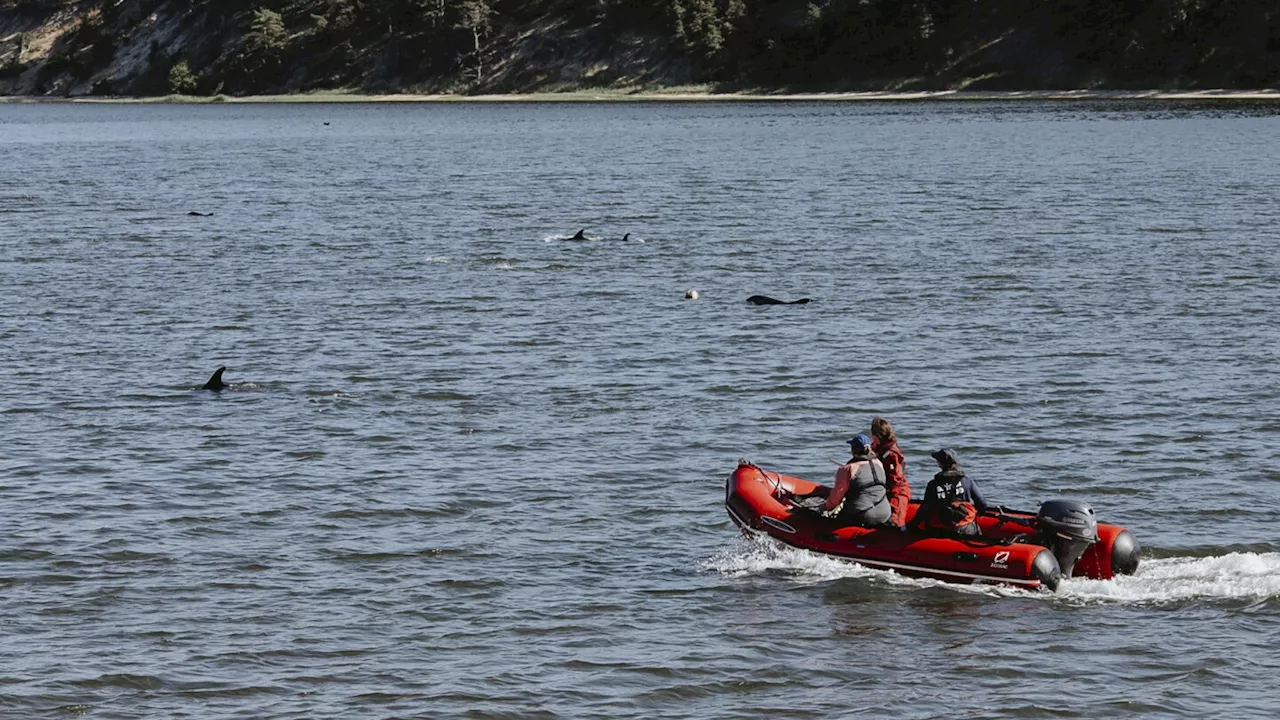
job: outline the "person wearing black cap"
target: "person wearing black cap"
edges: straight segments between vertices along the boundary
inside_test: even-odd
[[[976,485],[960,468],[954,451],[950,449],[941,449],[930,454],[938,463],[940,470],[928,484],[922,501],[911,523],[913,529],[925,528],[945,534],[965,536],[976,536],[980,532],[976,521],[977,515],[988,508],[985,500]]]
[[[825,490],[826,502],[817,510],[825,517],[834,519],[842,526],[855,525],[865,527],[873,527],[887,522],[890,517],[891,509],[886,490],[886,473],[880,460],[871,451],[871,439],[865,435],[859,434],[848,441],[851,451],[851,459],[836,472],[834,485],[831,489],[819,488],[820,496]]]

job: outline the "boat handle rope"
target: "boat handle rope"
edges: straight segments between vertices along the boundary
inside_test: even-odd
[[[774,476],[773,480],[775,492],[780,495],[784,493],[790,495],[791,493],[782,488],[780,472],[774,470]],[[741,459],[738,463],[757,469],[767,479],[769,479],[769,471],[754,463]]]
[[[785,494],[790,495],[791,493],[782,488],[780,472],[774,470],[774,480],[775,492],[779,495]],[[768,471],[762,468],[759,468],[766,478],[766,480],[769,476]]]

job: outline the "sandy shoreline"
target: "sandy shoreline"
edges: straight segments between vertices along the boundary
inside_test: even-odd
[[[637,102],[817,102],[918,101],[1090,101],[1143,100],[1164,101],[1199,100],[1280,101],[1280,89],[1167,91],[1163,90],[1116,90],[954,91],[805,93],[723,93],[673,89],[669,91],[636,92],[622,91],[581,91],[520,94],[468,95],[424,94],[363,94],[340,92],[233,97],[229,96],[89,97],[56,98],[17,96],[0,96],[0,103],[366,103],[614,103]]]

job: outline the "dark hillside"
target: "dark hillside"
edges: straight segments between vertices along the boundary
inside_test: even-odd
[[[1280,3],[1253,0],[635,0],[0,0],[0,95],[285,93],[330,89],[376,92],[520,92],[590,88],[645,88],[704,82],[720,88],[824,90],[1147,88],[1162,89],[1275,87],[1280,81]]]

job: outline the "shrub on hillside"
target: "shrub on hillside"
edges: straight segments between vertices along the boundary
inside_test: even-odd
[[[198,87],[198,79],[190,69],[188,62],[184,59],[173,65],[168,74],[168,80],[170,92],[176,94],[189,95],[195,93]]]

